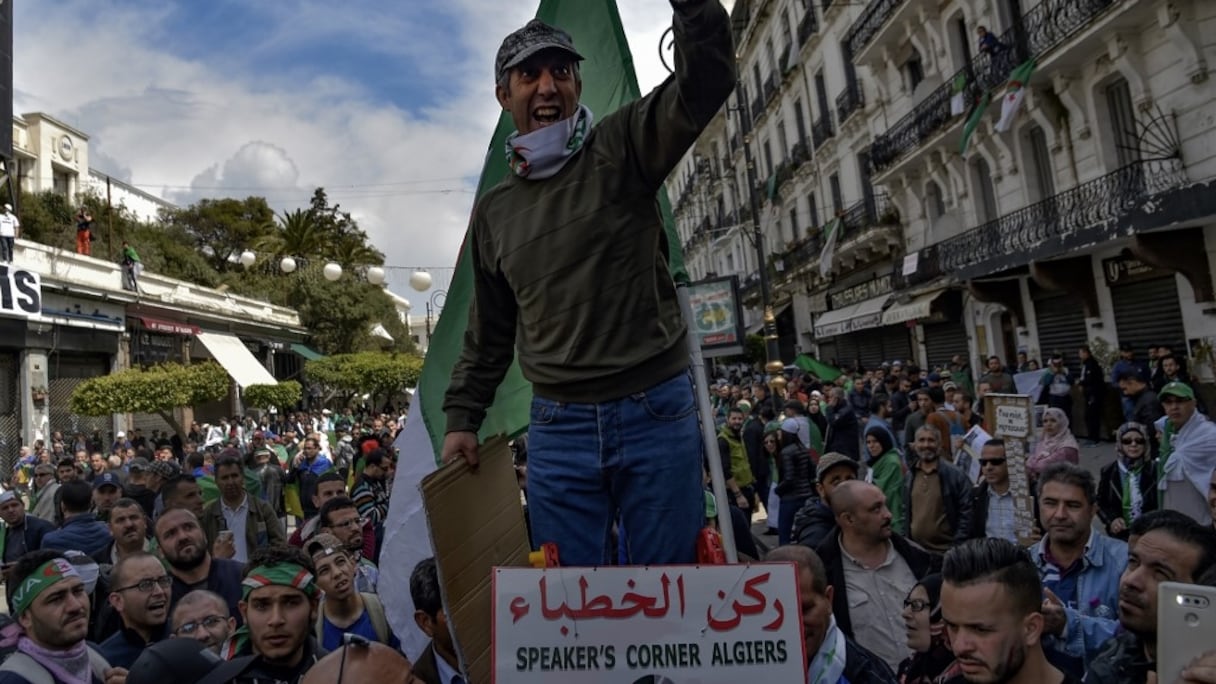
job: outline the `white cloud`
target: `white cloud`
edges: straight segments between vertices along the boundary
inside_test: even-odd
[[[88,0],[27,4],[15,36],[16,112],[43,110],[89,133],[96,166],[168,198],[187,201],[204,196],[264,194],[279,209],[304,206],[318,184],[357,218],[392,266],[441,266],[454,264],[471,208],[474,188],[499,111],[492,94],[491,64],[502,34],[528,20],[536,5],[495,0],[451,0],[450,9],[459,15],[460,36],[427,36],[408,45],[387,45],[409,27],[398,2],[381,12],[349,12],[333,3],[306,2],[292,6],[299,14],[275,9],[276,2],[258,8],[269,16],[264,44],[249,47],[252,55],[290,41],[303,44],[344,39],[385,41],[384,53],[408,60],[419,73],[453,75],[442,99],[430,109],[410,113],[372,96],[376,78],[360,85],[323,74],[293,72],[290,79],[275,81],[264,73],[240,73],[223,54],[195,60],[179,58],[156,48],[157,26],[169,11],[107,3],[105,11],[88,11]],[[666,74],[658,59],[658,40],[670,22],[670,7],[660,0],[618,0],[643,92],[658,84]],[[463,46],[468,58],[448,65],[425,50],[440,40]],[[405,272],[390,273],[392,287],[409,297]]]

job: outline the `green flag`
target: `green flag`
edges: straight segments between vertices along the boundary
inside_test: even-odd
[[[986,91],[976,104],[971,114],[967,120],[964,128],[962,141],[960,149],[960,154],[966,157],[971,138],[978,127],[991,101],[991,93]]]
[[[832,382],[844,373],[836,368],[820,361],[806,354],[800,354],[794,361],[794,365],[805,372],[811,373],[821,380],[827,382]]]

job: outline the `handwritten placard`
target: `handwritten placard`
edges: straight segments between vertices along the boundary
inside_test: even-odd
[[[996,434],[1005,437],[1026,438],[1029,434],[1032,414],[1029,407],[1016,404],[996,404],[996,419],[995,428]]]
[[[1027,439],[1032,433],[1034,410],[1032,398],[1024,395],[993,394],[986,397],[986,416],[988,424],[994,427],[993,435],[1005,441],[1005,453],[1010,489],[1014,497],[1014,530],[1022,544],[1028,546],[1033,543],[1034,522],[1033,498],[1031,494],[1031,486],[1025,465],[1027,456]]]
[[[745,565],[526,569],[501,567],[494,570],[493,660],[495,684],[577,684],[585,682],[690,682],[734,684],[741,681],[786,682],[805,681],[801,612],[795,565],[786,563]]]

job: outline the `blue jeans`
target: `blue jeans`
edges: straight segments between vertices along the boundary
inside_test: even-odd
[[[604,565],[610,563],[610,533],[618,513],[627,532],[627,556],[632,564],[682,564],[695,562],[697,534],[704,525],[705,508],[702,486],[702,443],[691,380],[685,372],[643,391],[617,400],[592,404],[561,403],[540,397],[533,398],[528,439],[528,474],[527,495],[533,545],[556,542],[562,566]]]
[[[779,545],[785,545],[791,543],[791,536],[792,528],[796,513],[801,509],[809,497],[781,497],[778,509],[778,541]]]

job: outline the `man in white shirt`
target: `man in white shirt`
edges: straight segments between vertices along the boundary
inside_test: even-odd
[[[11,204],[5,203],[3,212],[0,216],[0,261],[11,263],[13,259],[14,247],[14,240],[19,237],[20,221],[13,212]]]

